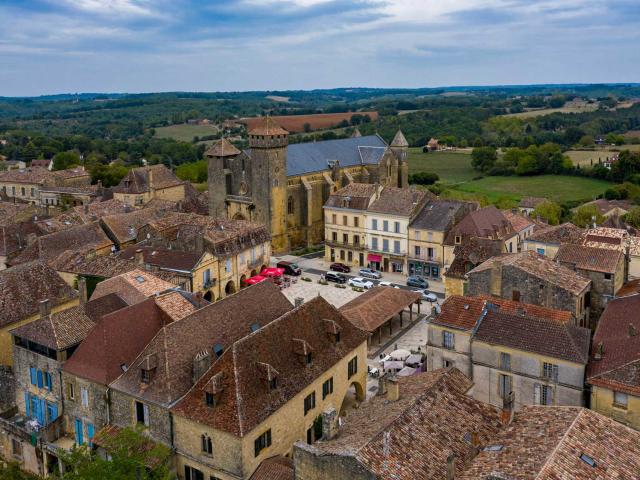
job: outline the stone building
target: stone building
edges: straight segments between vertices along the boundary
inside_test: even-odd
[[[471,237],[455,247],[453,251],[453,260],[444,273],[445,296],[456,295],[466,295],[468,292],[468,281],[467,274],[472,270],[484,262],[495,256],[501,255],[505,249],[502,240],[476,237]]]
[[[585,278],[591,281],[590,312],[590,328],[595,329],[598,319],[609,301],[615,297],[617,293],[626,281],[626,265],[624,252],[616,250],[611,250],[580,245],[566,244],[560,246],[554,260],[575,271]]]
[[[89,173],[85,171],[83,167],[76,167],[71,169],[56,171],[50,171],[44,168],[35,167],[37,168],[31,168],[11,170],[0,172],[0,192],[10,198],[21,200],[37,205],[41,205],[41,189],[45,187],[77,187],[86,188],[90,185],[91,179]]]
[[[545,228],[547,225],[540,222],[536,222],[529,217],[525,215],[518,213],[517,209],[511,210],[502,210],[502,213],[512,226],[514,230],[518,235],[518,251],[522,251],[524,241],[532,235],[535,229]]]
[[[640,330],[640,294],[634,294],[609,301],[601,317],[593,338],[587,381],[591,388],[590,408],[630,427],[640,430],[640,373],[640,344],[638,334]]]
[[[248,220],[266,225],[271,236],[274,252],[281,253],[299,247],[320,243],[324,237],[324,216],[322,208],[331,193],[350,183],[371,183],[406,188],[408,184],[407,141],[399,131],[390,145],[377,135],[365,136],[309,143],[288,144],[288,133],[268,117],[249,132],[249,149],[240,153],[227,139],[218,140],[205,154],[208,160],[208,186],[210,203],[209,214],[213,216]]]
[[[130,170],[117,186],[112,189],[113,193],[113,198],[131,206],[140,207],[155,199],[164,200],[175,202],[183,201],[186,197],[185,182],[177,178],[174,173],[161,164],[137,168]]]
[[[467,273],[468,281],[468,294],[473,295],[485,294],[555,309],[573,312],[575,325],[589,327],[589,316],[591,281],[573,271],[546,257],[531,251],[526,251],[514,254],[493,257]]]
[[[331,305],[321,297],[316,297],[237,341],[213,362],[204,375],[173,408],[175,446],[177,453],[176,466],[181,479],[206,478],[212,477],[224,480],[249,479],[262,461],[277,455],[291,454],[294,443],[300,441],[311,444],[338,426],[338,413],[342,410],[345,397],[355,394],[357,401],[364,400],[366,393],[366,334],[353,326]]]
[[[621,228],[598,227],[587,231],[584,238],[584,245],[593,247],[620,251],[624,253],[626,262],[626,277],[631,278],[640,278],[640,237],[633,235],[625,229]]]
[[[566,244],[582,244],[585,236],[585,231],[571,223],[566,223],[558,225],[538,229],[523,241],[523,251],[533,251],[541,255],[544,255],[550,258],[554,258],[561,245]]]

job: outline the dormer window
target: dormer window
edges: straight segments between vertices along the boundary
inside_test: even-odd
[[[301,362],[308,367],[312,364],[312,360],[313,356],[312,352],[313,350],[310,344],[306,341],[302,339],[297,339],[293,338],[294,349],[294,353],[299,357]]]
[[[205,384],[203,388],[205,396],[205,403],[208,407],[213,408],[219,404],[222,392],[224,391],[224,375],[222,372],[218,372]]]
[[[455,238],[455,244],[461,244],[462,240],[462,237],[458,235],[456,235]]]
[[[144,358],[140,367],[140,379],[142,383],[149,384],[157,367],[157,358],[155,354],[150,354],[152,355],[148,355]]]
[[[325,330],[330,340],[334,343],[339,343],[341,339],[341,333],[342,327],[333,320],[329,319],[324,319]]]
[[[218,358],[223,354],[224,350],[223,346],[222,345],[218,343],[219,344],[215,344],[213,348],[213,351],[217,358]]]
[[[274,378],[269,381],[269,387],[270,391],[273,391],[277,389],[278,385],[277,377]]]
[[[267,363],[261,362],[257,362],[256,366],[258,367],[260,377],[261,377],[266,385],[268,385],[268,389],[270,392],[276,390],[278,387],[278,379],[279,373],[274,367]]]
[[[141,369],[141,382],[146,384],[150,383],[151,376],[151,372],[150,371],[145,369]]]
[[[311,366],[312,362],[312,353],[310,352],[305,356],[305,360],[306,366]]]
[[[205,392],[205,402],[207,406],[212,408],[215,407],[216,403],[214,394],[213,394],[209,392]]]

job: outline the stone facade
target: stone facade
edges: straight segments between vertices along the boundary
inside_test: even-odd
[[[121,427],[134,427],[139,424],[145,428],[145,433],[154,440],[168,446],[172,446],[172,432],[173,428],[171,415],[166,408],[147,402],[141,402],[135,397],[123,392],[115,390],[110,390],[110,407],[111,423]],[[143,403],[148,411],[146,423],[138,421],[136,413],[136,402]]]
[[[471,332],[446,327],[430,323],[428,327],[427,354],[427,371],[432,371],[453,366],[470,378],[473,378],[473,372],[471,358]],[[444,337],[445,331],[453,335],[453,348],[446,348],[444,344]]]
[[[76,440],[79,438],[77,428],[81,423],[82,427],[82,439],[89,439],[92,430],[95,434],[108,424],[109,418],[108,387],[67,373],[63,371],[62,378],[64,397],[64,417],[65,431],[75,433]]]
[[[627,394],[627,405],[619,405],[614,402],[614,391],[600,386],[592,385],[591,389],[590,408],[595,411],[611,418],[636,430],[640,430],[640,396]]]
[[[325,456],[320,456],[311,451],[302,444],[298,442],[293,456],[296,475],[296,480],[324,480],[328,479],[337,480],[377,480],[379,477],[365,468],[352,456],[341,456],[337,455]]]

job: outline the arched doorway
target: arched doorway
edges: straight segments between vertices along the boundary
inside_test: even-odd
[[[245,281],[246,279],[246,275],[242,275],[240,278],[240,287],[241,289],[246,287]]]
[[[246,220],[246,218],[242,213],[238,212],[233,216],[232,220]]]
[[[233,281],[230,281],[226,284],[225,289],[225,294],[228,295],[232,294],[236,292],[236,288],[235,285]]]
[[[261,272],[268,267],[266,265],[262,265],[260,268],[260,272]]]
[[[213,295],[211,291],[207,291],[204,295],[204,299],[210,302],[212,302]]]
[[[255,269],[251,271],[250,276],[253,277],[257,275],[257,273]]]
[[[349,410],[353,409],[356,404],[365,400],[366,399],[366,395],[364,387],[358,382],[354,380],[351,384],[346,392],[341,404],[339,412],[339,416],[344,416]]]

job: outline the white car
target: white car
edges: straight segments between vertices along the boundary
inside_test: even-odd
[[[401,288],[399,286],[395,285],[388,281],[380,281],[377,286],[392,287],[397,289]]]
[[[421,290],[420,292],[422,295],[422,300],[430,302],[430,303],[437,302],[437,296],[433,293],[426,290]]]
[[[349,279],[348,284],[353,287],[358,287],[366,289],[369,289],[373,287],[373,283],[370,281],[365,280],[365,279],[360,277],[357,277]]]

